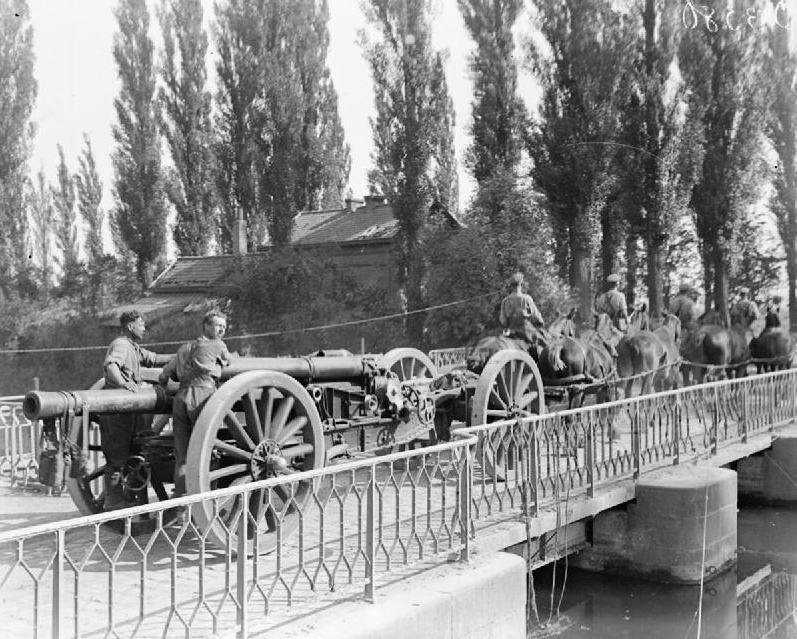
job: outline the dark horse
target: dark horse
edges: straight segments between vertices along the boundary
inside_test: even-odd
[[[707,377],[715,376],[720,377],[724,376],[726,369],[733,361],[732,355],[731,333],[717,311],[711,310],[705,313],[695,322],[686,327],[686,334],[681,345],[680,353],[684,361],[682,368],[684,383],[688,385],[693,376],[696,383],[703,383]],[[718,369],[718,373],[713,372],[714,367]]]
[[[596,315],[595,328],[585,331],[577,339],[572,336],[553,341],[543,349],[539,360],[540,374],[544,380],[563,380],[573,377],[584,376],[585,381],[606,379],[615,369],[614,362],[617,355],[616,346],[622,334],[614,325],[607,314]],[[597,401],[601,402],[612,398],[613,389],[607,388],[598,392]],[[583,392],[579,404],[583,404]]]
[[[778,314],[770,310],[765,316],[765,326],[760,335],[751,339],[749,346],[750,355],[755,359],[770,360],[770,362],[756,362],[757,373],[773,371],[788,368],[791,364],[790,358],[791,340],[789,333],[782,328]]]
[[[526,340],[515,336],[498,335],[481,338],[467,356],[467,370],[480,374],[489,360],[494,354],[502,350],[519,350],[529,352],[537,362],[541,350]],[[572,309],[567,315],[559,314],[544,333],[539,331],[540,338],[548,341],[557,339],[563,336],[575,337],[575,324],[573,320],[576,309]]]
[[[677,370],[678,354],[678,343],[680,339],[680,322],[676,316],[665,313],[661,324],[655,331],[651,329],[651,325],[646,306],[642,305],[629,316],[627,333],[617,345],[617,371],[619,376],[626,379],[624,386],[624,397],[630,397],[636,379],[641,379],[640,394],[648,394],[653,387],[657,391],[676,388],[681,384]]]

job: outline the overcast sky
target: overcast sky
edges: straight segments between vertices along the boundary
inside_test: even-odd
[[[105,190],[104,205],[109,206],[112,175],[110,157],[113,146],[111,129],[114,119],[112,103],[118,91],[118,79],[111,51],[116,24],[113,15],[114,2],[107,0],[29,0],[34,31],[38,93],[34,119],[37,125],[32,170],[43,167],[49,178],[53,180],[58,159],[57,144],[63,145],[68,166],[74,172],[77,168],[77,158],[83,145],[83,132],[90,137]],[[339,96],[339,108],[352,156],[350,184],[355,197],[367,193],[366,174],[371,165],[372,139],[368,118],[374,113],[370,74],[357,41],[357,33],[364,23],[359,0],[330,0],[331,19],[329,24],[331,39],[328,62]],[[460,161],[468,142],[466,132],[470,116],[471,85],[467,68],[467,57],[472,46],[454,0],[436,0],[434,7],[434,45],[448,51],[447,75],[457,116],[456,143]],[[464,205],[472,189],[472,180],[460,169],[460,196]],[[151,18],[155,37],[159,31],[154,14]],[[205,15],[212,14],[212,2],[206,2]]]

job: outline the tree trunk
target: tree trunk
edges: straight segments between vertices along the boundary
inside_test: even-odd
[[[793,180],[787,181],[789,194],[787,204],[786,223],[787,237],[784,243],[786,258],[788,289],[789,327],[790,331],[797,331],[797,292],[795,288],[797,284],[797,243],[797,197],[796,188]]]
[[[716,250],[713,252],[714,282],[714,307],[723,319],[726,325],[730,326],[728,304],[729,296],[728,285],[729,287],[727,266],[720,251]]]
[[[637,236],[630,232],[626,236],[626,287],[625,294],[627,303],[629,307],[635,303],[635,291],[637,280],[638,261],[637,240]]]
[[[663,275],[665,267],[665,250],[664,243],[660,236],[648,236],[647,259],[647,274],[646,281],[648,289],[648,295],[649,313],[653,316],[660,316],[663,309]]]
[[[593,298],[590,279],[590,256],[577,244],[573,244],[571,248],[570,282],[572,287],[578,291],[579,305],[579,313],[582,321],[588,322],[592,315],[593,307]]]
[[[704,291],[705,295],[704,300],[704,310],[706,311],[710,310],[713,299],[714,281],[713,283],[714,272],[711,255],[709,248],[704,243],[701,247],[701,254],[703,266]]]
[[[613,215],[613,208],[610,201],[602,208],[600,219],[602,236],[601,237],[601,275],[604,280],[610,274],[616,271],[618,260],[618,248],[617,225]]]
[[[423,259],[417,246],[409,249],[409,258],[407,266],[407,277],[405,285],[406,305],[406,310],[411,311],[423,308],[422,290],[423,270]],[[424,338],[423,329],[425,322],[424,313],[415,313],[407,316],[406,323],[407,334],[413,345],[417,348],[423,348],[423,342]]]

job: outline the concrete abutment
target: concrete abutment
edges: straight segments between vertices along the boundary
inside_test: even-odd
[[[675,468],[665,476],[652,479],[641,478],[636,487],[636,500],[624,508],[601,513],[594,518],[592,545],[571,558],[571,564],[587,570],[635,576],[670,583],[697,583],[702,579],[708,579],[734,565],[737,551],[737,475],[732,470],[689,465]]]
[[[739,460],[736,465],[738,480],[739,497],[746,501],[757,501],[767,503],[797,503],[797,435],[785,435],[773,440],[771,449]]]

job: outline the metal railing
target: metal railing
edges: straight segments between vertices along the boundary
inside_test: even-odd
[[[26,485],[37,477],[38,471],[38,459],[39,443],[41,435],[41,424],[37,421],[32,422],[25,417],[22,411],[22,396],[0,397],[0,477],[8,477],[12,484],[19,484]]]
[[[648,470],[715,453],[723,446],[793,421],[797,408],[797,370],[708,384],[583,408],[456,430],[454,441],[417,450],[361,460],[110,513],[99,514],[0,534],[0,596],[4,609],[4,627],[22,636],[208,636],[235,632],[241,637],[320,603],[323,592],[361,593],[371,600],[380,584],[444,559],[468,560],[472,541],[498,518],[515,520],[524,508],[531,518],[568,495],[594,495],[600,485],[618,479],[631,479]]]
[[[797,608],[797,575],[781,572],[769,575],[737,602],[737,623],[740,639],[756,639],[768,636],[785,624],[792,622],[797,627],[797,618],[794,613]],[[785,633],[779,636],[788,636]]]
[[[429,351],[429,357],[438,369],[453,366],[461,365],[465,363],[468,354],[471,349],[466,347],[458,347],[460,348],[437,349]]]

